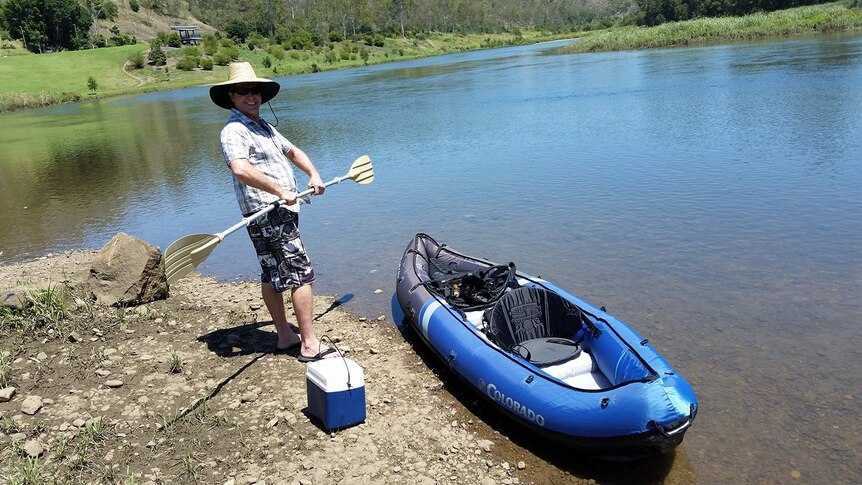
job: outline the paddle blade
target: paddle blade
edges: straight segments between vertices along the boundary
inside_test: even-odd
[[[346,177],[353,180],[359,184],[368,184],[374,181],[374,177],[373,168],[371,162],[370,157],[366,156],[361,156],[354,161]]]
[[[216,235],[206,234],[195,234],[186,236],[177,240],[170,245],[165,252],[165,271],[168,284],[171,285],[178,280],[195,270],[209,255],[220,241]]]

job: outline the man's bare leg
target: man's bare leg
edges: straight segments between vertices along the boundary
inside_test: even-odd
[[[327,347],[321,345],[314,332],[313,325],[313,291],[311,283],[292,289],[292,302],[298,325],[302,342],[300,353],[304,356],[311,357],[327,350]],[[325,357],[337,357],[338,353],[331,353]]]
[[[286,349],[300,342],[300,336],[295,333],[287,322],[283,296],[281,293],[276,292],[270,283],[262,283],[261,288],[263,300],[271,316],[278,335],[277,347],[280,349]]]

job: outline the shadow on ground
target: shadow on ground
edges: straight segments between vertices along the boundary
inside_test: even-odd
[[[266,353],[282,353],[295,357],[299,356],[299,346],[295,347],[286,352],[282,351],[276,352],[277,337],[274,328],[264,329],[272,326],[274,322],[270,320],[260,322],[254,321],[231,327],[216,330],[198,337],[198,341],[206,343],[209,350],[221,357],[235,357],[253,354]],[[346,294],[335,300],[329,306],[313,318],[315,322],[334,309],[339,307],[352,299],[354,294]],[[293,331],[298,332],[298,328],[292,324]]]

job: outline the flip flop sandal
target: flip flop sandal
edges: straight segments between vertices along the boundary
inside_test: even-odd
[[[297,359],[299,362],[308,363],[318,361],[322,359],[326,358],[327,355],[334,353],[338,353],[338,351],[333,348],[330,348],[317,354],[313,356],[305,356],[300,354]]]

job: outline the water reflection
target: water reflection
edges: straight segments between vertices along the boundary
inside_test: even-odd
[[[48,241],[48,247],[84,241],[91,232],[101,232],[127,218],[129,214],[163,202],[156,193],[181,189],[199,169],[195,160],[186,158],[190,148],[202,144],[197,126],[179,114],[176,104],[162,102],[148,105],[107,109],[99,103],[85,103],[74,112],[50,118],[40,111],[34,116],[21,112],[10,116],[13,122],[5,124],[2,142],[7,159],[3,163],[4,176],[0,180],[0,204],[3,208],[3,226],[16,229],[1,231],[0,244],[7,258],[28,254],[36,241]]]

